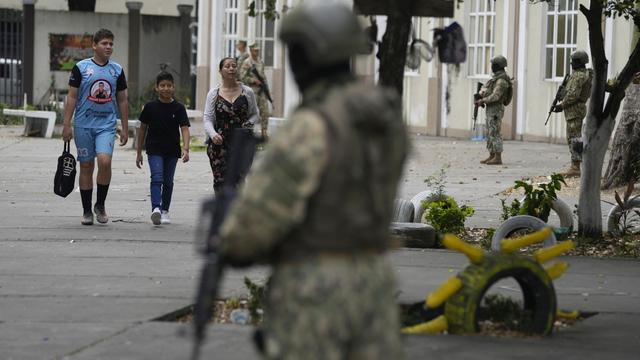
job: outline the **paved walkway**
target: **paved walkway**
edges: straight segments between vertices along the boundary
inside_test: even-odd
[[[53,172],[63,143],[58,139],[23,138],[19,127],[0,127],[0,359],[186,359],[190,344],[183,325],[152,320],[192,303],[200,262],[193,249],[194,230],[200,201],[211,194],[211,176],[205,153],[192,153],[192,162],[178,165],[172,210],[173,225],[154,228],[149,221],[148,170],[135,168],[135,152],[129,147],[117,148],[114,156],[113,175],[107,206],[112,221],[108,225],[80,226],[81,209],[79,193],[75,192],[64,200],[52,193]],[[406,349],[411,358],[457,359],[500,358],[538,359],[542,357],[635,359],[640,348],[640,261],[612,259],[605,260],[572,257],[567,260],[572,266],[568,273],[556,283],[560,308],[600,311],[598,316],[546,339],[496,339],[474,336],[411,336],[406,339]],[[476,214],[468,222],[469,226],[496,227],[501,211],[497,193],[512,185],[514,180],[527,176],[549,174],[566,166],[569,160],[565,146],[537,143],[505,142],[504,166],[480,166],[477,161],[486,154],[482,143],[441,138],[415,137],[413,154],[400,190],[400,196],[407,199],[425,188],[423,178],[434,174],[446,163],[452,164],[447,173],[447,192],[477,208]],[[400,302],[418,301],[467,263],[461,255],[447,251],[402,249],[389,254],[400,283]],[[206,358],[231,359],[257,358],[249,339],[251,327],[215,326],[210,328],[205,349]],[[244,294],[243,276],[262,281],[266,272],[264,268],[253,268],[247,271],[232,271],[225,277],[224,296]],[[501,292],[517,291],[513,284],[507,282],[498,286]]]

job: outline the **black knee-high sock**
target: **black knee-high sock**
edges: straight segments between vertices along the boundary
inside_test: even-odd
[[[105,200],[108,192],[109,184],[104,185],[102,184],[97,184],[97,196],[96,205],[103,206],[104,206]]]
[[[84,213],[88,213],[92,212],[91,208],[92,196],[93,189],[82,190],[82,188],[80,191],[82,204]]]

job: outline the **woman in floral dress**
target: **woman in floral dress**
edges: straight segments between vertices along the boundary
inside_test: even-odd
[[[213,185],[215,193],[219,191],[224,182],[224,175],[229,157],[231,135],[234,129],[241,128],[252,128],[259,117],[255,95],[251,88],[237,81],[237,64],[234,58],[228,57],[221,60],[219,67],[222,83],[209,92],[206,99],[203,122],[207,137],[207,151],[213,175]]]

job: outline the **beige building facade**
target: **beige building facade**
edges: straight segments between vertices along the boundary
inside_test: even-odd
[[[446,26],[456,21],[463,27],[467,44],[467,61],[458,67],[439,63],[436,54],[431,62],[424,62],[415,70],[406,69],[403,100],[406,122],[413,131],[430,135],[466,138],[477,137],[484,127],[484,110],[479,112],[475,134],[473,128],[473,96],[478,82],[486,82],[491,76],[489,61],[493,56],[502,55],[508,59],[507,73],[514,79],[514,99],[505,112],[502,130],[504,139],[561,143],[565,141],[565,123],[562,115],[553,113],[546,127],[544,124],[549,107],[566,73],[570,71],[569,56],[573,51],[583,50],[589,53],[588,30],[585,18],[579,11],[579,4],[589,5],[587,0],[558,0],[549,5],[543,3],[533,4],[526,0],[466,0],[455,8],[453,19],[413,18],[416,37],[432,43],[433,29]],[[275,103],[274,116],[283,118],[293,109],[299,100],[295,84],[287,69],[285,51],[277,39],[278,20],[268,21],[260,17],[250,17],[246,9],[251,0],[220,0],[210,2],[200,1],[198,12],[197,107],[202,108],[207,91],[218,83],[218,61],[225,56],[235,56],[235,41],[242,39],[260,43]],[[625,64],[631,51],[634,30],[632,22],[621,19],[603,19],[605,48],[609,62],[609,76],[613,77]],[[377,81],[378,60],[373,54],[354,61],[356,73],[369,81]],[[277,0],[276,9],[281,12],[302,2],[298,0]],[[381,16],[377,18],[380,40],[385,30],[385,17]],[[257,12],[266,6],[266,0],[255,0]],[[363,24],[367,26],[368,20],[363,17]]]

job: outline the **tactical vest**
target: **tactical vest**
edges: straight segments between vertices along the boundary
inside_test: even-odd
[[[586,81],[583,85],[578,98],[580,102],[585,103],[587,102],[590,96],[591,90],[592,78],[593,80],[594,73],[592,69],[584,69],[588,74],[588,81]]]
[[[356,253],[362,251],[384,251],[389,245],[389,230],[394,200],[408,149],[407,133],[398,105],[400,101],[394,92],[380,88],[351,83],[343,86],[335,86],[320,102],[302,107],[316,111],[326,124],[329,159],[316,192],[311,197],[307,205],[304,221],[292,231],[279,248],[278,254],[280,259],[289,259],[315,253]]]
[[[496,76],[489,80],[486,85],[487,90],[489,93],[493,93],[496,84],[499,79],[505,80],[509,85],[503,96],[498,103],[504,106],[509,105],[512,99],[513,95],[513,85],[511,80],[504,70],[499,73]]]

